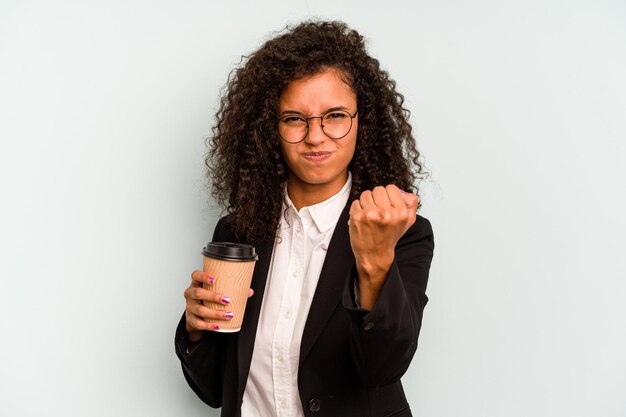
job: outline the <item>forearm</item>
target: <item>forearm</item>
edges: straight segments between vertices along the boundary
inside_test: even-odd
[[[359,292],[359,302],[362,309],[371,310],[375,305],[393,262],[394,257],[393,248],[390,250],[375,256],[355,257]]]
[[[176,353],[181,362],[182,368],[185,378],[192,389],[202,401],[213,407],[220,407],[222,398],[222,377],[219,366],[220,362],[220,334],[213,332],[206,335],[200,335],[200,339],[195,341],[190,339],[187,333],[185,323],[185,317],[184,314],[177,328],[175,338],[175,347]]]
[[[421,326],[423,311],[428,299],[425,294],[429,270],[434,248],[432,230],[429,223],[421,217],[419,224],[409,230],[398,243],[395,252],[395,257],[383,280],[379,281],[380,276],[369,276],[369,271],[362,268],[360,273],[358,265],[356,271],[357,275],[359,308],[355,308],[354,300],[349,290],[354,284],[348,285],[342,303],[353,319],[351,323],[351,348],[356,367],[367,385],[382,385],[395,382],[402,376],[408,367],[415,352]],[[369,284],[383,281],[381,285],[372,288]]]
[[[361,304],[362,309],[348,308],[349,312],[353,319],[350,327],[352,356],[356,368],[367,385],[372,386],[386,385],[397,381],[406,371],[416,350],[419,333],[421,326],[421,319],[424,303],[419,301],[405,289],[396,265],[390,269],[390,274],[379,294],[377,301],[370,310]],[[349,307],[349,299],[344,297],[344,306]],[[359,296],[363,295],[360,290]]]

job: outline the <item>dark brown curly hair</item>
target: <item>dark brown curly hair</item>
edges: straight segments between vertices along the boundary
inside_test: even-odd
[[[378,60],[367,54],[363,36],[342,22],[313,21],[299,24],[271,39],[253,54],[242,58],[242,63],[231,73],[217,113],[209,150],[205,160],[212,187],[212,194],[227,211],[237,237],[250,243],[274,239],[280,218],[288,169],[281,153],[277,130],[279,101],[281,94],[290,82],[330,68],[337,69],[356,94],[359,119],[355,154],[349,166],[352,176],[351,200],[358,198],[361,192],[379,185],[395,184],[402,189],[418,193],[417,182],[427,174],[420,161],[409,119],[410,112],[403,107],[404,97],[396,91],[396,84],[380,66]]]

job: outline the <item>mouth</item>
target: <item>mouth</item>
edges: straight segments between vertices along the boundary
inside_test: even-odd
[[[323,151],[320,151],[316,152],[306,152],[302,154],[303,157],[308,160],[313,161],[321,161],[326,159],[330,157],[331,156],[331,152]]]

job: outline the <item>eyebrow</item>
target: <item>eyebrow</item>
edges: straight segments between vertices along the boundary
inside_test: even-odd
[[[336,106],[327,109],[320,114],[325,114],[334,111],[342,110],[349,111],[348,107],[342,106]],[[287,114],[291,114],[298,115],[306,116],[306,114],[302,112],[295,110],[288,109],[280,113],[281,117]]]

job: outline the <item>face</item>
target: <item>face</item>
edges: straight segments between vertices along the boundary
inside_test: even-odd
[[[281,139],[281,150],[288,167],[288,189],[291,197],[291,192],[306,192],[321,196],[322,200],[330,197],[341,189],[347,179],[348,166],[355,152],[358,123],[358,113],[352,121],[352,127],[347,135],[340,139],[331,139],[322,131],[320,118],[309,120],[309,130],[304,140],[295,144],[288,143]],[[319,116],[331,110],[344,110],[353,115],[357,110],[356,94],[341,78],[337,70],[330,69],[305,78],[294,81],[288,85],[280,98],[279,117],[290,115],[305,117]]]

